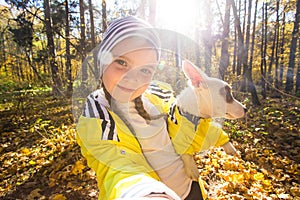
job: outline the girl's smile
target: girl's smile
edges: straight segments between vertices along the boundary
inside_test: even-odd
[[[125,92],[132,93],[135,91],[135,89],[131,89],[121,86],[122,85],[118,85],[116,86]]]

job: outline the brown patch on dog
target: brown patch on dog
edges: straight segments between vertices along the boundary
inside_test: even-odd
[[[225,87],[220,89],[220,93],[223,97],[224,96],[225,99],[227,103],[232,103],[234,101],[230,86],[226,85]]]

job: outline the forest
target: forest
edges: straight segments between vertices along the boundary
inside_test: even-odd
[[[95,172],[88,167],[75,138],[76,122],[86,95],[94,89],[98,79],[95,55],[108,24],[115,19],[125,16],[132,15],[144,19],[160,32],[163,39],[164,49],[161,60],[154,78],[170,83],[178,93],[187,84],[180,67],[181,59],[188,59],[204,70],[207,75],[225,80],[232,86],[234,96],[246,106],[248,110],[244,118],[233,120],[219,119],[225,131],[230,135],[231,141],[238,151],[238,156],[227,155],[222,148],[218,147],[194,155],[201,177],[205,184],[209,199],[263,199],[267,200],[288,199],[300,199],[300,30],[300,0],[209,0],[205,1],[191,0],[100,0],[0,0],[0,120],[0,199],[49,199],[53,200],[76,199],[97,199],[98,192]]]

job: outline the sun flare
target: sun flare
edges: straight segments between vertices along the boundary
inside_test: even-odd
[[[201,28],[201,14],[200,10],[201,6],[201,1],[197,0],[162,0],[157,2],[157,25],[162,28],[167,28],[181,33],[189,36],[193,36],[196,25]]]

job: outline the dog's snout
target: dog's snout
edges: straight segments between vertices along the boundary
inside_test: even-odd
[[[245,107],[243,108],[245,113],[249,110]]]

